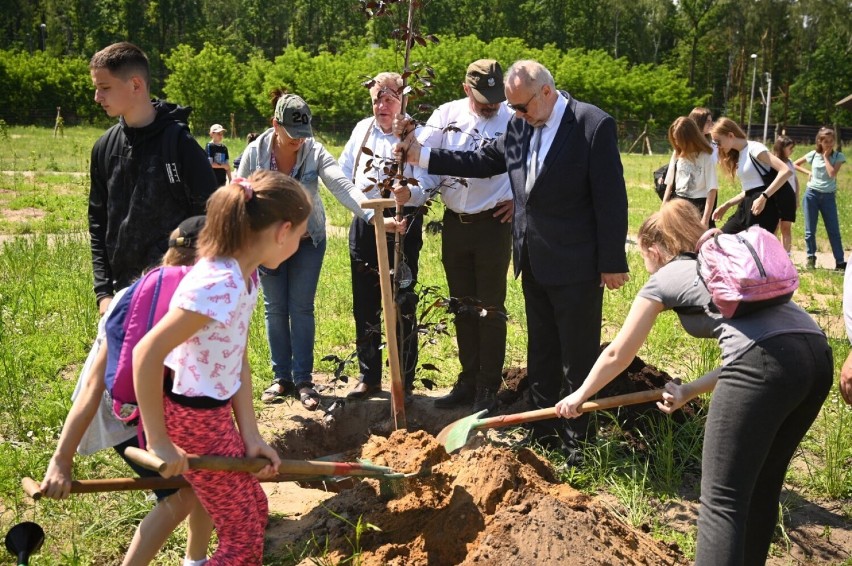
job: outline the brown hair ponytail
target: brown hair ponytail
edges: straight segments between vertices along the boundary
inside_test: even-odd
[[[208,200],[206,224],[199,236],[199,256],[205,257],[230,256],[249,245],[254,234],[263,230],[277,222],[290,222],[297,226],[308,218],[312,207],[307,194],[301,185],[291,177],[277,171],[259,170],[246,179],[238,178],[214,192]]]

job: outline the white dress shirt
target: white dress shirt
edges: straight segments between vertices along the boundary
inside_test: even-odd
[[[484,142],[505,134],[512,112],[505,104],[501,104],[496,114],[487,119],[471,110],[469,98],[463,98],[442,105],[434,111],[424,127],[418,130],[418,140],[424,147],[461,151],[476,151]],[[474,178],[467,179],[467,186],[457,182],[450,176],[443,176],[436,179],[442,186],[441,191],[443,201],[447,207],[457,213],[472,214],[495,208],[499,202],[507,201],[513,199],[508,173],[482,179]],[[453,131],[443,131],[449,125],[453,126]]]
[[[380,181],[385,177],[382,170],[386,163],[381,158],[391,158],[393,154],[393,147],[399,140],[392,132],[384,134],[372,116],[362,120],[356,125],[339,159],[339,164],[344,174],[350,179],[354,179],[354,185],[370,199],[380,198],[380,191],[370,177]],[[411,197],[406,206],[419,206],[425,202],[429,196],[428,191],[434,187],[436,183],[422,167],[405,165],[405,176],[416,178],[420,186],[410,186]],[[366,161],[373,159],[372,168],[365,174]],[[361,147],[367,147],[373,152],[372,156],[362,151]]]

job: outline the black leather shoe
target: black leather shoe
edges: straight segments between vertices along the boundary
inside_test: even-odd
[[[473,412],[477,413],[484,410],[491,412],[495,409],[497,404],[496,395],[496,388],[481,386],[477,386],[473,406]]]
[[[352,391],[347,394],[346,398],[350,400],[359,400],[368,398],[382,391],[381,385],[379,384],[374,385],[368,384],[362,381],[358,383]]]
[[[448,394],[434,399],[434,407],[442,409],[447,409],[454,408],[471,404],[474,400],[475,395],[475,391],[473,387],[465,384],[456,383]]]

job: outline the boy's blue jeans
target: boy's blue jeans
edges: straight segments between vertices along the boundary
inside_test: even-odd
[[[803,210],[805,221],[805,234],[806,252],[808,257],[815,257],[817,249],[816,240],[816,234],[819,214],[821,214],[836,263],[841,265],[844,261],[844,254],[839,226],[839,220],[836,201],[836,193],[825,193],[807,189],[803,198]]]
[[[313,359],[313,349],[315,338],[315,324],[314,305],[319,278],[327,243],[324,239],[315,246],[311,238],[306,238],[301,241],[298,251],[275,269],[260,268],[260,281],[263,290],[267,333],[275,382],[292,381],[298,386],[312,383]]]

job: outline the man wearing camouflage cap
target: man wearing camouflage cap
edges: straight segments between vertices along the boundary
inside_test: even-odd
[[[446,273],[450,295],[459,300],[459,311],[455,319],[461,372],[450,394],[434,400],[437,408],[448,408],[473,404],[473,411],[492,410],[496,402],[496,392],[500,385],[505,352],[507,327],[505,310],[506,284],[512,246],[511,220],[513,212],[513,200],[508,174],[503,173],[485,179],[440,177],[440,190],[445,207],[443,220],[442,260]],[[504,134],[512,113],[505,104],[502,68],[496,60],[482,59],[469,64],[462,86],[466,97],[440,105],[417,135],[424,146],[452,150],[476,150],[484,142]]]

